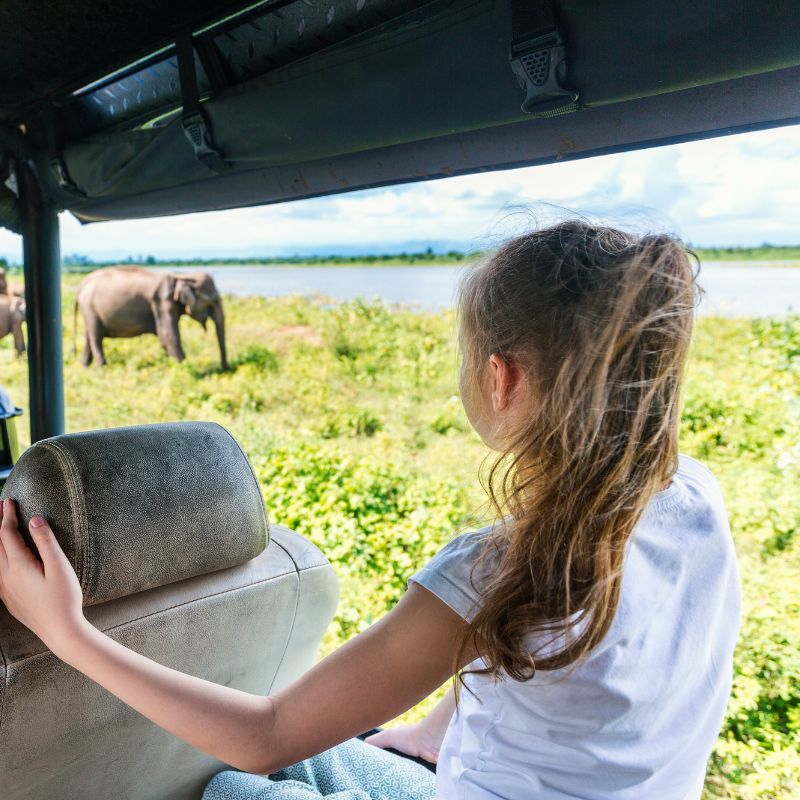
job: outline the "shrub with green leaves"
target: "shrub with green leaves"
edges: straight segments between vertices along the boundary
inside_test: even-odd
[[[215,343],[192,320],[180,320],[187,360],[180,365],[166,358],[153,335],[130,340],[106,340],[107,368],[85,370],[65,347],[66,420],[70,430],[181,419],[212,419],[228,427],[255,464],[271,520],[293,528],[318,545],[329,557],[342,582],[339,609],[323,644],[324,653],[364,628],[396,603],[405,589],[406,579],[461,529],[479,524],[484,506],[476,474],[487,450],[470,428],[458,399],[453,314],[418,313],[360,301],[336,304],[324,298],[225,298],[230,372],[220,373]],[[726,720],[709,767],[706,799],[781,800],[800,796],[800,441],[800,317],[782,320],[700,319],[695,332],[684,398],[681,432],[681,449],[705,462],[718,476],[724,492],[740,564],[744,594],[743,623],[736,654],[734,683]],[[18,406],[27,407],[27,370],[8,340],[0,344],[1,381]],[[67,323],[79,276],[65,276],[64,309]],[[434,701],[430,699],[405,716],[416,720]],[[18,426],[23,446],[28,439],[24,416]]]
[[[278,446],[254,458],[256,474],[266,488],[266,502],[269,516],[310,539],[324,552],[335,567],[341,581],[343,598],[332,632],[335,639],[343,641],[370,624],[394,605],[405,590],[407,578],[429,560],[467,520],[464,510],[468,506],[463,488],[455,480],[444,477],[429,479],[405,465],[388,460],[377,463],[306,443],[299,446]]]

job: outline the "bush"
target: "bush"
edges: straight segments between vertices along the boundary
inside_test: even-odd
[[[343,582],[343,599],[332,635],[342,643],[394,606],[404,591],[408,577],[423,566],[468,520],[463,488],[456,481],[444,479],[430,480],[391,460],[377,462],[340,454],[306,443],[296,447],[277,445],[255,459],[255,470],[263,486],[269,515],[312,541],[327,555]]]
[[[482,494],[475,476],[486,449],[469,427],[456,395],[457,377],[452,314],[411,313],[376,303],[225,297],[229,344],[236,370],[221,373],[215,344],[196,324],[181,327],[187,359],[181,366],[165,357],[154,337],[107,341],[108,368],[85,370],[69,357],[65,365],[66,419],[70,430],[180,419],[212,419],[228,427],[251,457],[261,482],[272,521],[290,526],[316,543],[331,560],[342,582],[339,610],[323,645],[328,652],[392,607],[405,589],[407,578],[462,528],[479,524]],[[781,320],[700,319],[695,331],[683,405],[681,443],[683,451],[708,463],[723,487],[740,564],[744,593],[744,620],[735,658],[735,678],[726,721],[710,763],[705,797],[750,800],[787,800],[800,794],[800,612],[798,590],[800,568],[800,318]],[[0,349],[3,383],[18,406],[27,407],[26,367],[9,346]],[[314,343],[288,338],[279,331],[301,324],[314,332]],[[64,309],[67,321],[79,277],[65,276]],[[415,720],[432,700],[405,716]],[[17,426],[23,447],[27,437],[26,424]]]

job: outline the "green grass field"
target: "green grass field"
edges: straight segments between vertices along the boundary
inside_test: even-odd
[[[405,588],[405,579],[456,533],[484,518],[485,510],[477,475],[486,450],[468,425],[457,397],[453,315],[412,313],[360,302],[329,304],[299,299],[226,298],[231,372],[219,373],[214,335],[185,317],[180,324],[188,360],[180,365],[167,359],[153,335],[131,340],[105,340],[109,367],[84,370],[71,353],[72,301],[79,276],[65,276],[64,300],[66,413],[68,431],[183,419],[216,420],[230,429],[250,456],[262,484],[271,520],[292,527],[318,544],[332,561],[341,581],[341,606],[322,647],[327,652],[393,606]],[[728,717],[709,768],[707,798],[788,798],[800,796],[800,543],[800,319],[755,321],[705,318],[698,322],[683,410],[682,448],[714,469],[725,492],[745,589],[745,614]],[[8,337],[0,343],[0,380],[17,404],[27,409],[27,370]],[[27,444],[27,418],[17,420],[21,437]],[[406,715],[417,718],[430,702]]]

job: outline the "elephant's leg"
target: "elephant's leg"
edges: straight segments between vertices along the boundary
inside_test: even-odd
[[[106,366],[106,360],[104,354],[102,343],[102,334],[96,338],[96,340],[91,342],[91,346],[95,362],[98,367]]]
[[[88,335],[86,335],[84,347],[83,352],[81,358],[81,364],[84,366],[88,366],[92,363],[93,357],[92,351]]]
[[[13,336],[16,350],[18,356],[22,356],[25,351],[25,344],[21,321],[17,321],[13,327]]]
[[[101,367],[105,365],[106,361],[103,350],[102,343],[103,337],[105,332],[98,320],[90,320],[86,327],[87,341],[96,366]]]
[[[178,315],[166,315],[161,319],[156,319],[157,328],[159,340],[169,356],[180,362],[184,360],[185,356],[181,345],[178,326]]]

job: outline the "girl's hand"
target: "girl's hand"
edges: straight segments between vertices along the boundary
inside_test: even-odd
[[[402,725],[386,729],[365,739],[366,743],[382,748],[391,748],[407,755],[421,758],[431,763],[436,764],[438,760],[442,737],[427,728],[423,722],[409,725]]]
[[[7,499],[0,502],[0,598],[10,613],[39,637],[49,649],[57,654],[86,623],[82,608],[82,591],[76,575],[49,526],[41,516],[33,516],[29,528],[40,557],[41,563],[25,543],[18,529],[16,506],[13,500]]]

